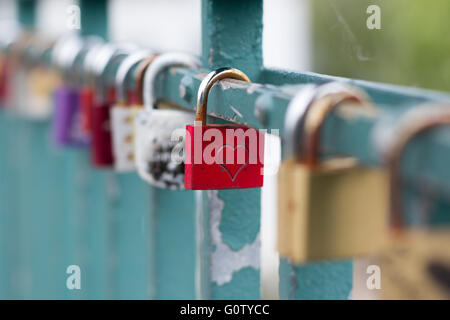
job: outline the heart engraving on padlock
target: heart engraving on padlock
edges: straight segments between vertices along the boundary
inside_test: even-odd
[[[244,163],[243,164],[234,171],[235,170],[238,164],[226,164],[228,163],[223,164],[219,164],[222,169],[227,173],[233,183],[237,177],[242,170],[249,164],[249,152],[248,148],[244,145],[240,145],[234,146],[226,144],[226,145],[221,146],[217,152],[216,158],[217,160],[218,155],[225,150],[225,149],[230,148],[235,152],[240,148],[244,148],[246,152],[246,162]],[[233,170],[234,174],[232,172]]]

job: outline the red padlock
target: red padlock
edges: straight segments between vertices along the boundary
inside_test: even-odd
[[[221,68],[208,74],[202,82],[198,91],[196,118],[195,125],[186,125],[185,167],[185,189],[201,190],[263,187],[264,137],[264,132],[241,125],[219,124],[206,125],[207,113],[207,100],[209,92],[214,83],[222,79],[229,78],[249,82],[248,77],[239,70],[231,68]]]
[[[94,97],[94,102],[91,109],[92,117],[92,151],[92,161],[95,167],[111,167],[114,163],[114,158],[112,148],[112,142],[110,118],[110,110],[115,102],[115,94],[114,83],[108,86],[104,83],[106,76],[106,71],[111,64],[117,66],[121,59],[127,56],[128,50],[111,45],[107,45],[100,54],[98,64],[96,71],[96,91]]]

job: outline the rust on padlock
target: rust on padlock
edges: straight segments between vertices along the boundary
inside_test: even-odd
[[[409,144],[418,136],[437,128],[450,126],[450,110],[448,104],[434,106],[426,105],[408,111],[395,129],[392,143],[386,155],[386,159],[390,177],[390,228],[389,241],[380,253],[375,258],[374,263],[381,267],[381,294],[383,299],[407,299],[418,300],[431,299],[448,300],[450,296],[449,276],[450,272],[450,253],[447,249],[447,245],[450,240],[450,230],[445,227],[431,227],[426,219],[429,214],[425,211],[420,215],[424,218],[419,225],[408,226],[405,220],[405,213],[401,190],[401,177],[400,168],[405,151]]]
[[[293,137],[297,140],[293,156],[284,161],[280,167],[278,174],[278,250],[280,255],[296,263],[311,261],[348,258],[373,252],[380,248],[386,227],[387,195],[386,191],[387,181],[383,171],[359,165],[357,159],[349,157],[341,157],[320,161],[319,152],[319,132],[328,114],[344,102],[349,103],[356,102],[359,108],[365,104],[364,96],[343,87],[334,88],[332,86],[315,89],[327,93],[321,96],[316,93],[312,94],[310,89],[299,93],[299,95],[306,95],[309,99],[297,99],[302,105],[292,104],[288,107],[304,111],[297,113],[300,117],[294,121],[301,124],[303,135]]]

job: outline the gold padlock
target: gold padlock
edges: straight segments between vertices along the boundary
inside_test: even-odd
[[[320,127],[328,114],[342,103],[355,103],[359,106],[369,106],[368,101],[364,94],[355,89],[335,83],[331,83],[315,89],[309,88],[304,96],[294,98],[286,113],[286,134],[298,133],[294,136],[286,136],[285,143],[292,153],[281,165],[278,178],[278,248],[280,255],[296,263],[318,260],[346,258],[371,253],[381,246],[387,225],[387,176],[383,171],[359,165],[355,158],[334,158],[319,163],[318,147]],[[302,129],[292,129],[292,114],[300,115],[295,121]],[[299,131],[303,131],[303,144],[299,139]],[[295,102],[300,101],[300,105]]]
[[[422,220],[414,226],[406,226],[401,196],[401,181],[399,171],[404,151],[409,143],[416,137],[437,127],[450,126],[450,105],[439,105],[437,106],[426,106],[414,108],[406,113],[395,129],[392,142],[386,156],[388,164],[390,177],[390,219],[391,227],[389,241],[383,251],[375,258],[374,263],[380,267],[381,275],[381,295],[383,299],[406,299],[410,300],[439,299],[450,299],[450,288],[449,284],[450,270],[450,231],[448,227],[431,228],[426,221],[429,206],[420,206]]]

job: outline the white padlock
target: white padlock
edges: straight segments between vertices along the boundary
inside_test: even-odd
[[[112,107],[110,111],[112,134],[112,146],[114,157],[114,167],[117,172],[129,172],[135,170],[134,157],[134,121],[136,114],[139,110],[141,106],[133,105],[128,101],[126,84],[128,76],[133,68],[146,58],[152,54],[148,50],[143,50],[132,54],[125,59],[121,64],[116,75],[116,90],[118,97],[118,103]]]
[[[184,148],[185,128],[186,124],[193,122],[195,117],[193,112],[171,109],[154,109],[157,102],[154,92],[154,83],[157,76],[161,71],[170,67],[186,67],[192,69],[198,69],[201,65],[200,61],[189,55],[178,53],[169,53],[157,57],[149,67],[145,74],[144,85],[144,101],[145,109],[139,112],[136,118],[135,157],[136,168],[140,177],[149,183],[157,187],[175,190],[184,189]]]

